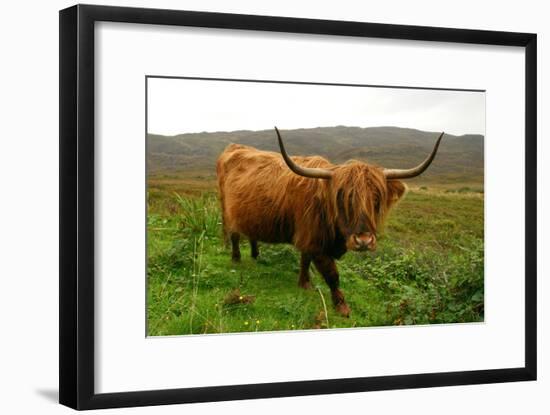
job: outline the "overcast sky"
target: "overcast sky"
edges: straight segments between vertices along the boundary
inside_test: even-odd
[[[276,126],[282,129],[321,127],[341,125],[362,127],[379,126],[393,126],[413,128],[428,131],[443,131],[456,135],[472,133],[485,135],[485,93],[477,92],[365,87],[283,84],[175,79],[148,78],[148,132],[165,135],[206,131],[263,130]]]

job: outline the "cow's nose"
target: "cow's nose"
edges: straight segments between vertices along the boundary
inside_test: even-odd
[[[376,249],[376,239],[374,235],[370,233],[365,233],[367,234],[354,235],[354,239],[357,246],[359,250],[365,250],[367,249],[373,251]]]

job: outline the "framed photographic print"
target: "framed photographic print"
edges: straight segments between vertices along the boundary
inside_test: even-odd
[[[60,11],[60,403],[78,409],[87,409],[532,380],[536,379],[536,34],[197,12],[79,5]]]

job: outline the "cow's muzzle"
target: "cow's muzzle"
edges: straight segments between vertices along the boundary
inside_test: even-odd
[[[348,238],[346,245],[349,250],[360,251],[376,251],[376,236],[369,232],[365,232],[367,233],[353,234]]]

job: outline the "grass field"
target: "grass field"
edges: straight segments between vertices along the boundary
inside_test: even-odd
[[[484,206],[482,185],[469,183],[417,186],[412,188],[390,215],[383,233],[378,237],[378,250],[373,253],[348,252],[338,263],[342,288],[352,312],[348,319],[336,314],[332,306],[328,287],[312,267],[313,290],[298,289],[299,254],[293,246],[260,244],[260,257],[256,261],[251,258],[247,242],[241,243],[242,263],[232,263],[230,256],[230,247],[223,245],[220,212],[213,176],[194,173],[188,175],[150,177],[148,181],[148,208],[147,333],[152,336],[252,331],[297,330],[320,328],[358,327],[484,321],[484,277],[483,214]]]

